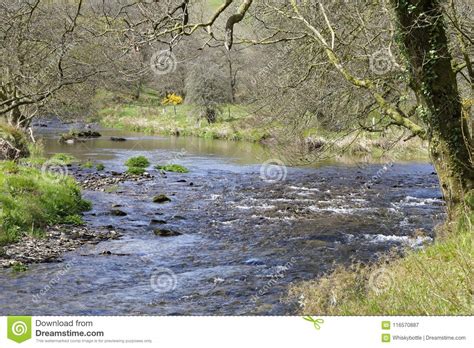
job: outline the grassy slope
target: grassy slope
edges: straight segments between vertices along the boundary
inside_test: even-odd
[[[251,125],[249,114],[244,107],[231,105],[223,107],[217,122],[209,125],[206,120],[197,121],[199,111],[192,105],[176,105],[176,112],[174,106],[161,106],[161,99],[152,93],[143,93],[139,101],[128,101],[124,103],[113,103],[108,97],[103,95],[99,96],[101,107],[98,115],[102,123],[106,126],[138,131],[152,134],[173,135],[194,136],[206,138],[235,140],[258,141],[266,137],[268,133],[262,128],[256,128]]]
[[[31,166],[21,165],[8,161],[0,161],[0,245],[10,243],[19,239],[23,234],[27,233],[40,236],[44,227],[50,224],[76,222],[81,220],[78,214],[90,207],[89,203],[82,200],[80,190],[74,179],[68,176],[59,177],[52,173],[47,173]]]
[[[473,215],[470,219],[464,218],[464,222],[458,233],[440,240],[420,251],[412,251],[405,257],[369,266],[354,265],[351,269],[338,268],[331,274],[317,280],[299,283],[291,288],[290,297],[299,298],[302,305],[302,311],[306,314],[344,315],[474,315],[473,290],[473,268],[474,264],[473,243]]]

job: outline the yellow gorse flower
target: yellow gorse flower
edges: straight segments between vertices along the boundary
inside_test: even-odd
[[[180,96],[174,93],[170,94],[169,94],[162,100],[161,104],[164,105],[175,105],[173,106],[179,105],[183,103],[183,98]]]

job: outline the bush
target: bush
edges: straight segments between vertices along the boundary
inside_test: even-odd
[[[86,210],[90,209],[90,203],[82,200],[79,187],[73,178],[67,176],[51,179],[54,174],[44,175],[39,169],[15,164],[10,161],[0,162],[0,245],[16,241],[25,233],[36,234],[48,225],[58,223],[71,222],[71,216],[77,215]]]
[[[128,167],[141,168],[145,168],[149,166],[150,164],[149,160],[146,157],[142,156],[135,156],[137,157],[132,157],[128,159],[125,163],[126,166]]]
[[[180,165],[176,164],[170,164],[166,165],[156,165],[155,167],[156,169],[165,171],[170,172],[184,173],[188,173],[189,171],[188,169]]]
[[[142,175],[145,171],[145,169],[140,167],[129,167],[127,171],[127,173],[134,175]]]
[[[99,171],[103,171],[105,169],[105,165],[101,163],[99,163],[96,165],[96,169]]]

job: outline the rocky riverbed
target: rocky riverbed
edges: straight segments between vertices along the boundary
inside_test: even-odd
[[[61,261],[61,257],[65,252],[72,251],[85,244],[96,244],[102,241],[119,238],[122,234],[112,229],[106,229],[100,230],[96,229],[92,230],[85,226],[54,225],[48,228],[44,235],[40,237],[35,237],[30,235],[26,235],[17,242],[0,248],[0,266],[4,268],[26,265],[33,263],[54,262]]]
[[[39,236],[33,236],[26,234],[18,241],[0,248],[0,267],[6,268],[13,267],[17,267],[21,269],[32,263],[54,262],[61,261],[62,255],[66,252],[75,250],[85,244],[97,244],[102,241],[116,239],[120,237],[121,233],[116,231],[111,225],[100,228],[92,228],[85,226],[55,225],[47,228],[44,234]],[[69,166],[69,171],[78,181],[83,189],[88,190],[94,190],[104,192],[126,181],[136,182],[152,180],[153,176],[148,173],[141,175],[131,175],[127,173],[111,172],[98,173],[97,171],[89,170],[85,172],[78,166]],[[110,215],[120,215],[113,212],[123,212],[120,210],[111,208]]]

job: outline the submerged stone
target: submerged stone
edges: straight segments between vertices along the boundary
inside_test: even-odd
[[[158,203],[163,203],[171,201],[171,199],[166,196],[167,195],[161,194],[153,197],[153,202]]]
[[[182,235],[182,233],[176,231],[165,229],[155,229],[154,232],[155,235],[162,237],[166,237],[177,236]]]

